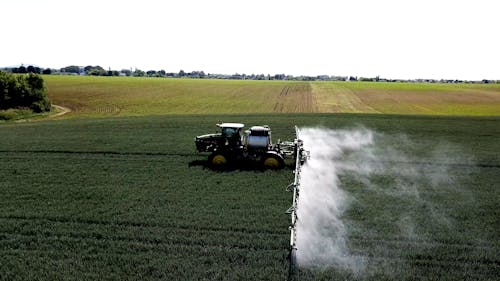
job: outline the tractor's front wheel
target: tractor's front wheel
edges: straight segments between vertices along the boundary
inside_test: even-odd
[[[208,162],[211,167],[221,169],[227,167],[229,161],[228,157],[224,154],[215,152],[208,157]]]
[[[268,154],[264,156],[262,163],[264,167],[264,168],[269,169],[277,170],[278,169],[282,169],[285,165],[283,158],[278,155],[272,154]]]

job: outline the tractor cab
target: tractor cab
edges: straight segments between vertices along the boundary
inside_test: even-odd
[[[232,147],[237,147],[241,145],[242,136],[241,131],[244,126],[244,124],[238,123],[223,123],[221,124],[217,124],[218,127],[221,128],[221,136],[224,141],[225,141],[225,145],[228,145]]]

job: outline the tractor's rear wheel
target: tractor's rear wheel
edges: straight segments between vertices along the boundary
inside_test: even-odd
[[[228,157],[224,154],[215,152],[208,157],[208,162],[211,167],[217,168],[219,169],[227,167],[229,161]]]
[[[283,168],[285,164],[283,159],[277,155],[271,154],[267,154],[269,155],[265,155],[262,161],[264,168],[269,169],[275,169],[273,170],[281,169]]]

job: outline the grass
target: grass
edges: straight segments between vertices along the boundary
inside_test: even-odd
[[[0,122],[11,121],[20,121],[35,120],[42,119],[49,116],[50,114],[49,112],[39,113],[34,113],[32,110],[28,109],[9,109],[5,110],[0,110]]]
[[[158,78],[54,76],[44,76],[51,100],[56,104],[67,107],[73,111],[64,118],[76,117],[81,118],[119,116],[134,116],[175,114],[290,113],[369,113],[394,114],[496,116],[500,116],[500,84],[459,84],[340,82],[257,81],[243,80],[170,79]]]
[[[0,280],[138,280],[283,280],[287,278],[288,216],[283,214],[291,202],[291,195],[283,190],[293,177],[291,169],[274,172],[251,171],[216,172],[204,167],[205,156],[194,153],[193,136],[214,131],[216,121],[242,121],[248,125],[268,124],[273,128],[274,138],[291,139],[294,125],[351,128],[361,124],[382,134],[388,144],[419,160],[389,164],[392,169],[372,179],[379,189],[391,188],[396,169],[406,166],[428,172],[438,171],[445,165],[454,184],[434,189],[424,180],[415,182],[424,201],[415,201],[405,197],[396,197],[364,188],[362,183],[346,174],[342,179],[344,189],[356,199],[343,218],[349,225],[349,245],[353,253],[368,257],[367,271],[358,276],[338,268],[300,269],[299,280],[467,280],[496,280],[500,271],[500,247],[498,214],[500,171],[500,119],[496,117],[483,118],[337,114],[238,114],[234,115],[177,115],[59,120],[18,124],[8,123],[0,124],[0,262]],[[412,218],[416,237],[401,232],[401,218]],[[450,224],[433,221],[432,211],[442,214]],[[430,153],[443,144],[450,148],[437,156]]]
[[[6,110],[0,110],[0,120],[5,121],[14,120],[18,120],[24,118],[28,118],[32,116],[33,114],[32,110],[26,109],[10,109]]]

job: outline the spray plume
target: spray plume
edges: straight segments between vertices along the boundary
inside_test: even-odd
[[[355,255],[350,251],[348,238],[353,232],[367,236],[375,234],[373,229],[351,222],[347,225],[343,215],[351,205],[362,206],[364,201],[348,193],[342,184],[345,179],[358,182],[362,188],[381,198],[386,198],[399,207],[397,212],[381,209],[375,209],[387,219],[384,223],[399,229],[399,233],[392,233],[406,239],[433,240],[425,234],[430,229],[453,232],[454,224],[439,201],[433,200],[431,195],[436,191],[449,193],[464,202],[473,202],[472,195],[451,177],[449,172],[456,163],[467,163],[473,167],[473,160],[467,160],[458,147],[448,143],[437,144],[433,141],[433,148],[413,142],[404,135],[393,135],[388,137],[364,128],[344,130],[335,130],[320,128],[304,128],[299,131],[304,144],[304,148],[310,152],[310,158],[301,168],[300,192],[297,205],[296,242],[296,260],[299,267],[333,267],[350,271],[355,274],[365,274],[373,261],[368,258],[369,254],[368,249],[356,248]],[[423,206],[427,209],[425,217],[413,211]],[[381,246],[380,251],[389,251]],[[386,272],[391,272],[389,267]]]
[[[362,271],[365,265],[363,258],[351,255],[347,243],[347,229],[342,220],[342,215],[351,199],[348,194],[341,189],[339,176],[344,170],[354,168],[342,161],[344,154],[359,150],[373,143],[373,133],[365,129],[351,131],[343,130],[333,130],[314,128],[305,128],[300,131],[300,137],[304,141],[305,147],[310,153],[310,158],[302,168],[300,196],[298,204],[297,241],[297,262],[299,266],[334,266],[349,269],[356,273]]]

